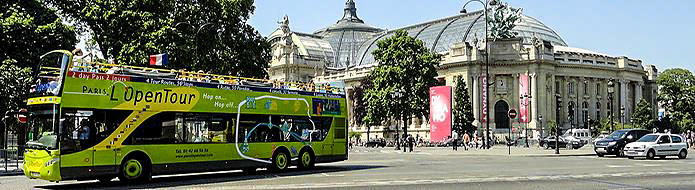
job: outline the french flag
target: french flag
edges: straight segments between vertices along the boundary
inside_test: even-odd
[[[168,57],[166,53],[161,53],[163,54],[151,55],[150,56],[150,65],[157,66],[167,66],[168,62]]]

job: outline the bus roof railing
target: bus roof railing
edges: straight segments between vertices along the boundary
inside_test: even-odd
[[[114,64],[110,63],[90,62],[83,60],[77,60],[68,66],[68,70],[80,72],[91,72],[109,74],[115,74],[132,75],[148,77],[167,78],[178,80],[203,82],[235,85],[248,86],[254,86],[293,90],[341,94],[345,94],[344,88],[333,86],[329,84],[318,84],[312,83],[292,82],[253,78],[214,74],[206,73],[202,71],[194,72],[181,69],[170,69],[154,68]],[[60,72],[58,68],[46,68],[42,67],[42,74],[55,74]]]

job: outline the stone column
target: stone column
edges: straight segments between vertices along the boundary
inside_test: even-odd
[[[635,88],[635,105],[638,105],[639,103],[643,98],[643,91],[644,83],[642,82],[637,82]]]
[[[473,73],[471,74],[470,75],[470,82],[472,87],[471,90],[473,93],[472,101],[473,105],[473,110],[475,121],[474,119],[473,125],[477,127],[481,125],[480,119],[481,121],[480,115],[481,117],[480,108],[481,104],[480,103],[481,99],[480,94],[480,88],[481,86],[479,77],[480,77],[477,73]]]
[[[627,123],[629,114],[628,112],[629,106],[627,105],[628,87],[629,81],[624,79],[619,80],[620,88],[620,99],[619,97],[620,102],[616,112],[618,113],[618,117],[621,122]],[[621,108],[625,107],[625,112],[621,112]]]
[[[530,83],[529,81],[531,92],[530,90],[530,94],[532,97],[530,100],[530,110],[531,108],[530,115],[531,119],[529,124],[529,128],[534,129],[536,129],[538,114],[538,101],[543,99],[541,98],[543,97],[539,97],[538,90],[538,82],[539,78],[538,74],[534,73],[530,74]]]

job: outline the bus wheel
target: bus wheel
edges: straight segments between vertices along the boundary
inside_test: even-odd
[[[315,158],[313,152],[310,150],[302,150],[299,155],[298,168],[301,169],[305,170],[313,168],[315,163]]]
[[[281,151],[276,151],[274,155],[273,156],[271,168],[274,171],[280,172],[286,170],[289,166],[289,160],[290,162],[289,154],[285,151],[279,150]]]
[[[139,159],[131,157],[125,159],[121,166],[119,180],[126,182],[141,182],[148,181],[151,177],[150,169],[146,162],[142,161],[145,159]]]

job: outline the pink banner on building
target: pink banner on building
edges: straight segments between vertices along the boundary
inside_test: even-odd
[[[441,142],[447,140],[451,134],[452,116],[451,112],[452,98],[452,88],[449,86],[439,86],[435,87],[431,87],[430,90],[430,142]]]
[[[529,108],[528,110],[529,102],[529,78],[528,74],[521,74],[519,77],[519,93],[522,98],[520,99],[519,106],[519,122],[524,123],[528,123],[529,121]]]
[[[487,111],[486,113],[487,107],[487,87],[486,89],[487,83],[487,79],[485,75],[484,75],[480,77],[482,93],[482,103],[481,115],[480,121],[481,119],[482,123],[488,122],[487,121]]]

